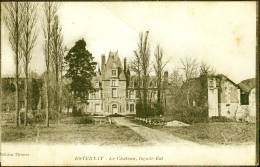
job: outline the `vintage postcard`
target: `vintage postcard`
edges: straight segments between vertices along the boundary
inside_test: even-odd
[[[84,166],[171,165],[257,165],[257,109],[258,99],[256,69],[256,11],[257,5],[256,1],[222,2],[183,2],[179,1],[173,2],[136,2],[132,1],[126,2],[115,1],[103,2],[72,2],[50,1],[42,2],[10,1],[1,3],[0,106],[1,130],[1,165],[6,166],[53,166],[60,165],[65,166],[80,165]]]

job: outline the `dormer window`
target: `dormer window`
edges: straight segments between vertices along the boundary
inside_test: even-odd
[[[112,77],[116,77],[117,75],[117,71],[118,70],[114,69],[112,71]]]
[[[95,87],[98,88],[99,86],[99,81],[96,81],[95,83]]]

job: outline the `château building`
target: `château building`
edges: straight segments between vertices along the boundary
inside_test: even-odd
[[[89,94],[88,103],[85,111],[88,113],[94,113],[100,115],[105,115],[118,114],[123,115],[136,114],[136,105],[139,98],[137,95],[137,77],[130,74],[130,70],[125,57],[124,59],[123,66],[117,52],[110,52],[108,56],[107,61],[105,55],[102,55],[101,60],[101,69],[97,73],[95,77],[93,77],[92,83],[97,91]],[[149,90],[148,94],[149,96],[150,102],[155,102],[157,98],[156,81],[156,77],[149,77]],[[168,76],[168,72],[165,72],[164,77],[164,81]]]
[[[86,111],[92,113],[104,115],[119,114],[123,115],[130,114],[136,114],[135,104],[136,106],[136,100],[134,91],[130,91],[127,89],[128,87],[130,72],[127,66],[126,57],[124,60],[124,65],[123,67],[117,52],[110,52],[107,61],[105,55],[102,55],[101,66],[101,70],[99,70],[95,76],[92,81],[94,86],[96,90],[95,92],[89,94],[88,103]]]

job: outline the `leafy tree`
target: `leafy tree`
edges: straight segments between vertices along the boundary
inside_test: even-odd
[[[97,63],[93,61],[94,58],[91,53],[87,50],[86,49],[86,43],[84,39],[81,39],[76,42],[74,46],[70,49],[68,53],[65,57],[64,59],[65,61],[65,65],[68,67],[65,77],[71,79],[71,82],[70,87],[74,97],[74,100],[79,100],[84,103],[87,99],[88,98],[88,94],[94,90],[94,89],[91,83],[92,77],[95,76],[95,71],[96,65]]]
[[[30,91],[31,97],[31,108],[34,110],[36,110],[40,99],[40,94],[41,80],[39,79],[32,78],[31,83],[31,93]]]

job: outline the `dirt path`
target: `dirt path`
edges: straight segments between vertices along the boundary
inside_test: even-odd
[[[116,124],[129,127],[131,129],[137,133],[150,143],[153,144],[160,144],[162,143],[167,144],[178,143],[190,145],[197,145],[197,143],[196,143],[182,139],[171,134],[154,129],[149,128],[141,125],[138,125],[132,122],[126,118],[122,117],[114,117],[113,120]]]

